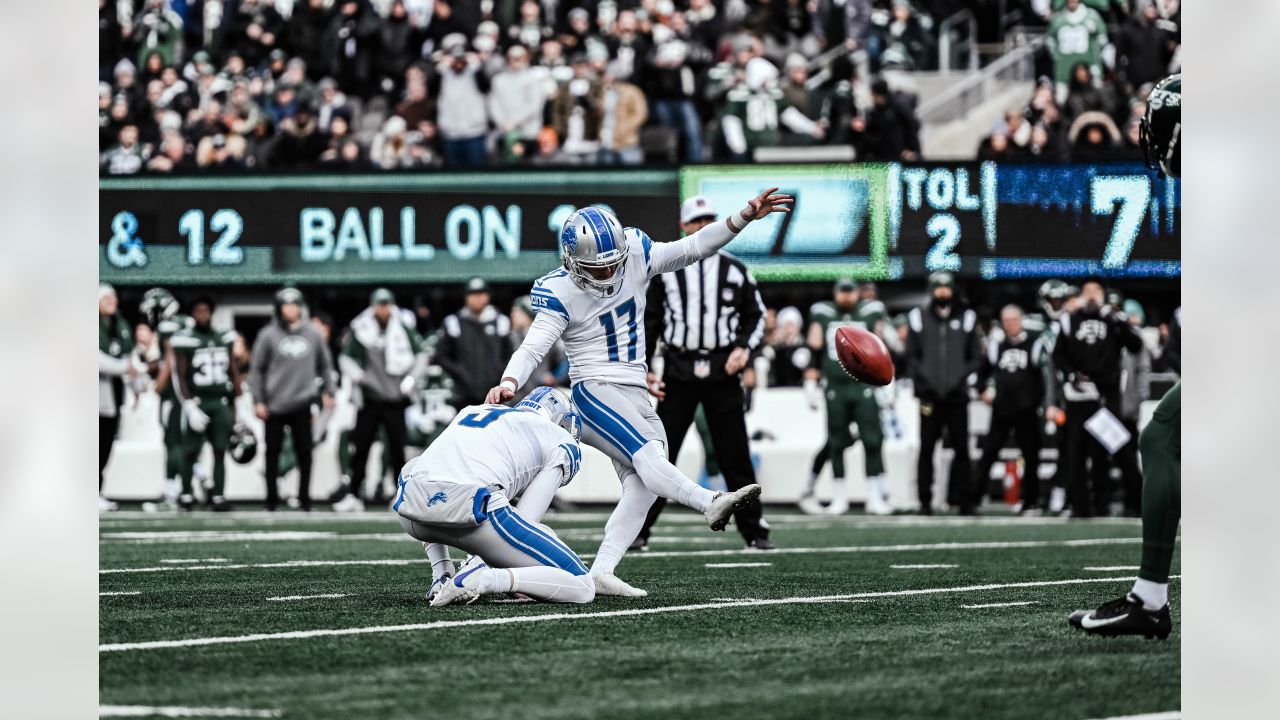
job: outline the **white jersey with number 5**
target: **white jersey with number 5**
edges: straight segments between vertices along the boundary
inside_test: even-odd
[[[426,470],[434,480],[483,485],[493,489],[501,489],[510,500],[519,497],[530,483],[544,468],[561,466],[563,474],[561,485],[568,483],[580,468],[581,452],[577,443],[567,431],[536,412],[498,405],[477,405],[465,407],[438,438],[419,456],[406,464],[403,474],[407,476],[418,470]]]

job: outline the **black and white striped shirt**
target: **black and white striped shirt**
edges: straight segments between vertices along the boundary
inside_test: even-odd
[[[658,337],[671,350],[699,352],[727,351],[737,347],[755,350],[763,338],[765,308],[754,279],[741,261],[724,251],[720,252],[682,269],[659,276],[650,283],[646,315],[648,358],[652,360]]]

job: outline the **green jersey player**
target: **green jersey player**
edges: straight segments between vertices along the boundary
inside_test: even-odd
[[[189,329],[195,324],[189,315],[180,314],[178,300],[166,289],[157,287],[146,292],[140,305],[140,312],[146,323],[155,332],[156,340],[146,358],[149,373],[153,379],[160,402],[160,423],[163,429],[163,442],[165,449],[165,467],[163,500],[170,507],[175,506],[179,493],[179,481],[183,443],[180,405],[177,401],[172,380],[173,357],[170,353],[170,341],[175,334]],[[147,503],[142,506],[147,510],[155,509],[155,505]]]
[[[856,423],[865,451],[865,466],[868,488],[867,513],[888,515],[893,510],[887,503],[882,452],[883,434],[877,396],[873,386],[853,380],[838,362],[834,345],[834,334],[839,327],[858,326],[880,335],[887,317],[884,305],[876,300],[860,300],[858,285],[848,278],[836,282],[833,301],[816,303],[811,309],[808,344],[814,351],[813,366],[806,372],[806,388],[814,408],[818,406],[817,381],[821,377],[826,408],[828,441],[815,459],[815,469],[810,475],[800,505],[807,513],[819,510],[812,493],[824,459],[830,459],[835,487],[834,498],[826,512],[840,515],[848,510],[848,503],[845,479],[844,452],[855,443],[849,426]]]
[[[214,467],[210,503],[216,512],[231,509],[223,496],[225,481],[225,458],[232,432],[235,400],[241,389],[241,376],[237,365],[232,360],[232,350],[236,337],[236,332],[215,330],[211,325],[214,302],[207,298],[199,298],[192,306],[193,328],[172,336],[170,344],[175,362],[173,372],[176,390],[182,400],[180,413],[183,426],[183,450],[181,460],[182,493],[179,498],[179,507],[189,511],[194,505],[192,481],[193,467],[205,442],[209,443],[213,451]]]
[[[1151,420],[1141,433],[1139,442],[1144,478],[1142,497],[1143,540],[1141,562],[1136,583],[1128,594],[1091,611],[1078,610],[1068,618],[1071,626],[1091,634],[1108,636],[1127,635],[1167,638],[1172,629],[1168,603],[1168,583],[1180,520],[1180,380],[1160,401]],[[1178,73],[1163,80],[1151,91],[1142,125],[1142,144],[1148,157],[1171,181],[1180,175],[1180,123],[1181,77]]]

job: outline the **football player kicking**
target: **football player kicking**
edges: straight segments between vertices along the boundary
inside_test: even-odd
[[[657,244],[638,228],[623,228],[611,212],[595,206],[578,210],[567,219],[560,232],[564,266],[536,280],[530,295],[536,316],[523,342],[509,361],[500,384],[490,390],[485,401],[497,404],[511,399],[559,338],[563,340],[570,366],[573,401],[584,423],[584,442],[610,456],[622,484],[621,499],[606,524],[604,538],[590,571],[597,594],[639,597],[648,594],[618,579],[613,571],[643,525],[649,509],[659,495],[702,512],[712,530],[722,531],[733,512],[758,497],[761,487],[753,483],[731,493],[713,493],[683,476],[666,455],[666,431],[648,399],[644,328],[647,284],[655,275],[678,270],[718,252],[750,223],[776,212],[788,212],[792,198],[771,188],[750,201],[744,209],[675,242]]]
[[[578,442],[581,425],[566,396],[554,388],[540,387],[515,406],[479,405],[466,407],[419,457],[409,461],[400,472],[398,494],[392,506],[407,534],[421,541],[432,564],[433,582],[427,597],[433,606],[473,602],[484,594],[516,592],[547,602],[588,603],[596,594],[586,566],[549,528],[539,522],[557,490],[576,476],[582,458]],[[447,551],[452,545],[476,557],[457,574]]]
[[[1165,639],[1173,631],[1168,604],[1168,583],[1180,518],[1180,380],[1161,400],[1151,420],[1142,431],[1139,442],[1144,478],[1142,497],[1143,540],[1141,562],[1137,580],[1131,592],[1092,611],[1078,610],[1069,616],[1069,625],[1090,634],[1107,636],[1136,635]],[[1162,80],[1151,92],[1142,126],[1142,143],[1150,163],[1153,159],[1161,171],[1171,178],[1180,176],[1180,104],[1181,75],[1177,74]]]

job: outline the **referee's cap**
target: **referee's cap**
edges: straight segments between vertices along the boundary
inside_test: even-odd
[[[692,222],[699,219],[706,218],[716,219],[717,214],[709,199],[707,197],[699,195],[688,199],[681,205],[680,220],[681,224]]]

